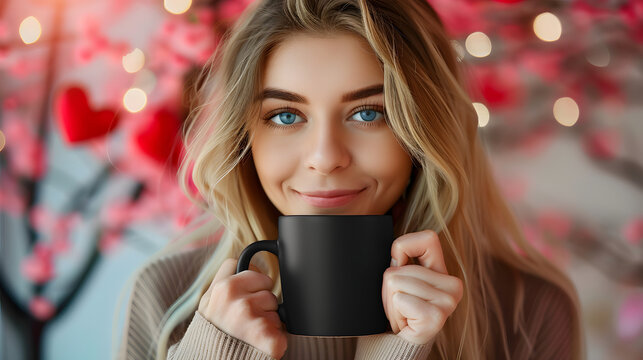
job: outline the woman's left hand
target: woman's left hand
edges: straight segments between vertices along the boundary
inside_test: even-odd
[[[462,298],[463,292],[462,280],[448,274],[438,236],[434,231],[426,230],[420,232],[410,233],[400,236],[393,242],[391,252],[392,259],[391,266],[385,272],[383,277],[382,296],[385,312],[394,333],[410,342],[418,344],[426,344],[433,340],[442,328],[446,320],[454,311]],[[417,258],[420,265],[407,264],[410,258]]]

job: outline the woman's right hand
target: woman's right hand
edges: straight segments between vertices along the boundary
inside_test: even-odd
[[[287,337],[277,312],[278,304],[276,296],[271,292],[274,283],[270,277],[262,273],[255,266],[251,265],[251,269],[235,274],[237,263],[236,259],[229,258],[224,261],[209,287],[200,300],[198,311],[208,320],[225,333],[243,341],[268,354],[278,359],[284,355],[287,347]]]

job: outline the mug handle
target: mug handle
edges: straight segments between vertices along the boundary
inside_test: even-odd
[[[263,251],[268,251],[279,257],[278,250],[278,244],[277,240],[263,240],[252,243],[245,248],[240,255],[236,270],[236,274],[249,269],[250,262],[252,257],[258,252]],[[283,302],[280,304],[278,304],[277,312],[282,322],[286,324],[286,314]]]

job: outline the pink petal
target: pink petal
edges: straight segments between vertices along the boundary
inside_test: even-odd
[[[634,245],[640,244],[643,239],[643,217],[642,217],[632,219],[624,226],[622,231],[623,235],[627,241]]]
[[[99,250],[103,253],[108,253],[113,252],[122,241],[122,236],[120,233],[116,232],[109,231],[109,232],[104,233],[99,242]]]
[[[519,177],[514,177],[512,178],[499,178],[498,182],[502,192],[506,199],[512,202],[519,202],[523,199],[527,192],[528,188],[528,183],[526,179]]]
[[[605,129],[607,130],[600,130],[587,134],[584,138],[584,147],[587,153],[593,157],[598,159],[607,160],[615,158],[619,151],[621,144],[620,134],[615,130]]]
[[[569,235],[571,228],[571,221],[568,215],[558,211],[554,210],[547,210],[549,211],[544,211],[538,215],[538,225],[540,229],[551,233],[558,239],[562,240],[566,239]]]
[[[53,264],[50,259],[33,255],[26,258],[22,260],[21,268],[22,274],[28,279],[37,284],[41,284],[46,282],[55,276],[54,271]]]
[[[2,106],[5,111],[14,110],[18,107],[18,100],[16,96],[7,96],[4,100]]]
[[[631,340],[640,337],[643,329],[643,294],[639,293],[640,294],[632,294],[626,298],[624,302],[621,305],[618,316],[617,331],[619,337],[626,340]]]
[[[42,232],[48,232],[53,226],[56,220],[52,214],[48,209],[43,206],[39,205],[35,205],[32,209],[30,213],[30,221],[33,227]]]
[[[57,254],[63,254],[68,252],[71,247],[71,243],[68,237],[59,236],[55,237],[54,237],[51,243],[51,247],[54,253]]]
[[[49,300],[44,297],[40,296],[36,296],[32,298],[29,304],[29,308],[33,316],[41,320],[46,320],[50,318],[54,315],[55,311],[55,307]]]

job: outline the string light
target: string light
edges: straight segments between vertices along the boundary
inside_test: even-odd
[[[3,132],[1,130],[0,132],[0,150],[1,152],[4,148],[6,143],[6,138]]]
[[[29,16],[22,21],[19,27],[19,33],[22,41],[26,44],[31,44],[37,41],[40,37],[42,32],[42,28],[40,22],[33,16]]]
[[[547,12],[539,14],[534,20],[533,25],[534,32],[538,38],[544,41],[550,42],[555,41],[559,39],[562,33],[562,26],[560,20],[554,14]]]
[[[610,52],[606,46],[601,46],[592,50],[587,54],[586,58],[589,63],[597,67],[605,67],[609,65],[610,59]]]
[[[579,108],[576,102],[572,98],[568,97],[563,97],[556,100],[553,107],[553,112],[554,116],[558,123],[565,126],[570,127],[574,125],[577,121],[579,117]]]
[[[147,101],[147,97],[145,93],[142,89],[138,88],[130,88],[125,94],[123,98],[123,103],[126,110],[132,113],[138,112],[145,108]]]
[[[465,41],[465,45],[466,49],[472,56],[480,58],[488,56],[491,52],[492,47],[491,42],[488,36],[482,32],[474,32],[467,37]]]
[[[143,68],[145,61],[145,57],[143,52],[140,49],[136,48],[133,51],[123,56],[122,60],[122,64],[125,71],[129,73],[133,73],[137,72]]]
[[[192,1],[190,0],[164,0],[164,6],[167,11],[173,14],[181,14],[186,12],[191,7]]]
[[[474,102],[473,105],[478,117],[478,126],[480,127],[484,127],[489,123],[490,115],[488,108],[483,104],[482,103]]]

